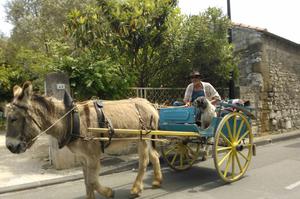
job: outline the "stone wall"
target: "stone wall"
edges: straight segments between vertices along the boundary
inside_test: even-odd
[[[299,93],[300,87],[300,45],[296,44],[278,36],[268,32],[264,29],[236,25],[233,30],[233,41],[236,52],[240,58],[239,70],[240,72],[239,84],[240,88],[240,98],[250,100],[252,105],[255,109],[254,113],[258,119],[252,123],[257,134],[276,132],[289,131],[300,127],[300,110],[298,105],[300,102],[300,97]]]
[[[266,131],[283,131],[295,129],[300,127],[300,106],[299,108],[300,98],[300,46],[268,35],[266,35],[264,40],[263,57],[265,61],[265,65],[268,69],[269,75],[266,91],[267,93],[265,101],[266,101],[265,112],[268,112],[269,121]]]
[[[263,76],[261,72],[257,70],[258,67],[261,63],[262,59],[262,55],[263,35],[262,33],[252,29],[239,27],[235,27],[233,30],[233,42],[237,56],[240,58],[239,71],[239,80],[238,84],[240,88],[240,98],[243,99],[250,100],[252,107],[254,107],[254,114],[258,119],[254,121],[252,125],[256,130],[256,134],[260,133],[262,128],[260,117],[261,119],[262,102],[260,94],[264,88],[264,80]]]

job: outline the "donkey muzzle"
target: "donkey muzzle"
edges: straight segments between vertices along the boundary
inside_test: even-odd
[[[19,141],[15,139],[7,137],[6,140],[6,146],[8,149],[10,151],[17,154],[25,152],[27,147],[26,148],[26,143],[21,141]]]

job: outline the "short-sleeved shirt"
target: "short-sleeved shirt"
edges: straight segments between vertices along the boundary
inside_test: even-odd
[[[205,94],[203,88],[202,90],[198,90],[198,91],[193,90],[192,95],[191,101],[193,102],[193,101],[199,97],[203,97],[201,96],[205,97]]]
[[[211,84],[207,82],[201,82],[203,86],[204,94],[204,95],[208,100],[212,100],[213,98],[218,99],[220,100],[221,98],[219,94]],[[184,101],[191,102],[193,101],[192,97],[194,89],[194,84],[192,83],[187,86],[184,97]]]

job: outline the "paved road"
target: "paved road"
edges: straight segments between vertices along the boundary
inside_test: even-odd
[[[145,190],[140,198],[147,199],[157,198],[164,199],[191,199],[195,198],[216,199],[299,199],[300,195],[300,138],[295,139],[262,146],[257,148],[257,156],[253,158],[251,165],[244,178],[232,184],[224,184],[217,176],[211,159],[205,162],[201,162],[188,171],[177,173],[167,168],[163,170],[165,180],[162,188],[153,190],[151,188],[151,173],[148,171],[145,181]],[[61,184],[18,192],[5,194],[0,195],[1,199],[30,199],[34,198],[49,199],[58,199],[62,198],[67,199],[83,199],[85,192],[83,180]],[[131,186],[136,174],[135,170],[124,172],[100,177],[103,184],[112,186],[116,192],[116,199],[129,198],[129,194]]]

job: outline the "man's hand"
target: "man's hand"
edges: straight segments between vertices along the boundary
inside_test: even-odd
[[[184,105],[187,107],[192,105],[192,103],[190,102],[188,102]]]
[[[220,100],[216,98],[213,97],[211,101],[210,100],[211,104],[213,104],[215,107],[217,104]]]

